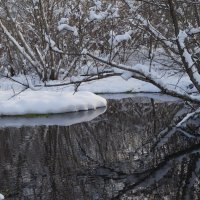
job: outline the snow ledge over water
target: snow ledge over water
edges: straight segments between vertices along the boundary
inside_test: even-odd
[[[26,91],[8,100],[4,100],[0,102],[0,116],[7,115],[5,116],[11,115],[15,115],[38,114],[51,114],[60,113],[73,112],[90,110],[94,110],[101,107],[105,107],[107,105],[107,101],[103,98],[90,92],[86,92],[82,91],[74,93],[74,92],[66,92],[39,91]]]
[[[4,200],[4,196],[0,193],[0,200]]]

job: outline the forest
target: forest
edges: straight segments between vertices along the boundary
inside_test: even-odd
[[[2,0],[0,4],[1,14],[0,22],[1,32],[1,36],[0,40],[1,46],[0,52],[1,72],[2,76],[13,76],[19,74],[29,75],[34,74],[42,81],[55,80],[59,79],[66,80],[72,77],[81,75],[88,76],[81,81],[97,78],[103,78],[109,76],[119,75],[124,73],[123,77],[127,79],[130,77],[149,82],[157,87],[164,93],[182,98],[186,100],[199,103],[199,99],[194,96],[189,94],[183,89],[167,85],[160,79],[157,71],[164,71],[175,77],[175,86],[184,76],[188,77],[192,84],[187,87],[194,87],[198,93],[200,89],[199,73],[200,71],[200,63],[199,58],[200,50],[199,43],[200,21],[199,7],[200,2],[197,0],[178,1],[174,0],[154,1],[130,1],[126,0],[106,1],[99,1],[75,0],[69,1],[55,0],[42,1],[38,0],[22,1],[17,1]]]
[[[80,200],[112,200],[116,199],[151,200],[198,200],[200,193],[200,59],[200,0],[0,0],[0,199],[21,200],[29,199]]]

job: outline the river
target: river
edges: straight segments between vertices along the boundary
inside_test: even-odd
[[[173,199],[199,199],[200,193],[200,119],[197,118],[189,121],[184,127],[176,127],[177,123],[191,108],[183,102],[176,99],[159,98],[129,95],[122,98],[116,95],[107,95],[108,101],[107,110],[103,109],[73,114],[60,115],[52,119],[48,118],[38,120],[34,119],[23,120],[18,118],[0,119],[0,192],[8,199],[13,200],[17,199],[24,200],[99,200],[122,199],[148,200]]]

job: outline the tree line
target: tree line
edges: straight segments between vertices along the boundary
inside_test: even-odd
[[[152,71],[153,64],[159,65],[160,70],[170,71],[181,76],[188,76],[196,90],[200,92],[200,2],[197,0],[130,0],[111,0],[107,1],[101,0],[73,0],[69,1],[59,0],[21,0],[17,1],[9,0],[2,0],[0,3],[0,55],[1,71],[6,72],[11,76],[19,73],[26,74],[34,73],[43,81],[58,79],[61,73],[63,79],[80,74],[83,67],[87,66],[87,75],[93,74],[99,78],[115,74],[114,67],[130,72],[125,78],[132,77],[149,82],[160,88],[162,92],[188,100],[199,103],[199,99],[192,96],[186,92],[178,89],[171,88],[160,81]]]

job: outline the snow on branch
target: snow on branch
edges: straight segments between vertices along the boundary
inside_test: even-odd
[[[78,29],[74,26],[72,26],[68,25],[68,19],[66,18],[61,18],[61,19],[58,23],[58,24],[57,28],[59,32],[66,30],[72,32],[73,32],[74,37],[75,36],[78,36]]]
[[[169,47],[170,49],[173,48],[174,48],[174,43],[170,41],[161,33],[154,27],[153,26],[151,23],[140,15],[138,15],[140,14],[136,15],[136,19],[141,22],[143,26],[149,30],[154,36],[155,37],[159,39],[159,40],[165,44],[165,46]]]
[[[187,30],[187,34],[192,35],[192,34],[196,34],[200,33],[200,27],[196,28],[192,28]]]
[[[180,32],[179,30],[179,34],[177,38],[178,40],[178,42],[183,52],[182,56],[183,56],[188,65],[188,68],[192,70],[193,76],[193,77],[198,84],[199,86],[200,84],[200,74],[199,74],[194,62],[192,56],[187,49],[186,44],[185,46],[185,42],[188,36],[186,32],[181,30]]]
[[[15,31],[16,29],[17,33],[21,40],[25,48],[33,60],[35,57],[33,51],[31,49],[24,38],[24,37],[20,31],[17,27],[17,25]]]
[[[125,34],[119,35],[114,35],[116,34],[112,31],[109,41],[108,41],[110,45],[111,46],[115,47],[116,46],[120,43],[124,41],[127,41],[131,39],[131,35],[133,32],[131,29],[130,31],[123,33]]]
[[[114,18],[119,17],[118,10],[118,8],[114,7],[112,7],[111,3],[105,11],[98,11],[101,7],[99,3],[97,6],[91,8],[90,12],[89,13],[89,18],[92,22],[94,20],[99,21],[103,20],[107,18]]]
[[[134,4],[133,6],[134,1],[132,0],[123,0],[128,7],[133,10],[134,8]]]
[[[95,20],[99,21],[107,18],[109,14],[107,11],[98,13],[98,15],[95,11],[91,10],[93,11],[90,11],[90,15],[89,18],[91,21]]]
[[[125,74],[126,79],[129,79],[131,77],[145,81],[151,83],[160,89],[163,93],[176,97],[183,99],[183,100],[192,102],[196,103],[200,103],[200,99],[198,97],[191,95],[188,94],[177,88],[177,89],[172,88],[172,86],[165,84],[162,80],[158,78],[156,73],[150,72],[149,73],[149,69],[146,65],[138,64],[134,66],[128,66],[109,61],[99,57],[97,57],[89,53],[87,53],[88,56],[98,61],[114,67],[126,71],[126,76]]]
[[[58,53],[63,53],[62,49],[61,51],[57,46],[56,48],[56,43],[53,41],[49,35],[45,34],[45,40],[49,45],[52,50]]]
[[[190,68],[194,65],[194,62],[193,62],[191,54],[189,53],[185,45],[185,41],[188,36],[185,31],[180,31],[178,36],[178,40],[181,47],[184,53],[183,54],[184,57]]]
[[[1,20],[0,21],[0,25],[3,30],[5,34],[8,38],[17,48],[20,52],[31,64],[34,68],[38,71],[38,70],[40,66],[38,66],[38,62],[34,61],[26,52],[23,47],[20,46],[20,45],[15,39],[9,32],[5,26],[3,24]]]

